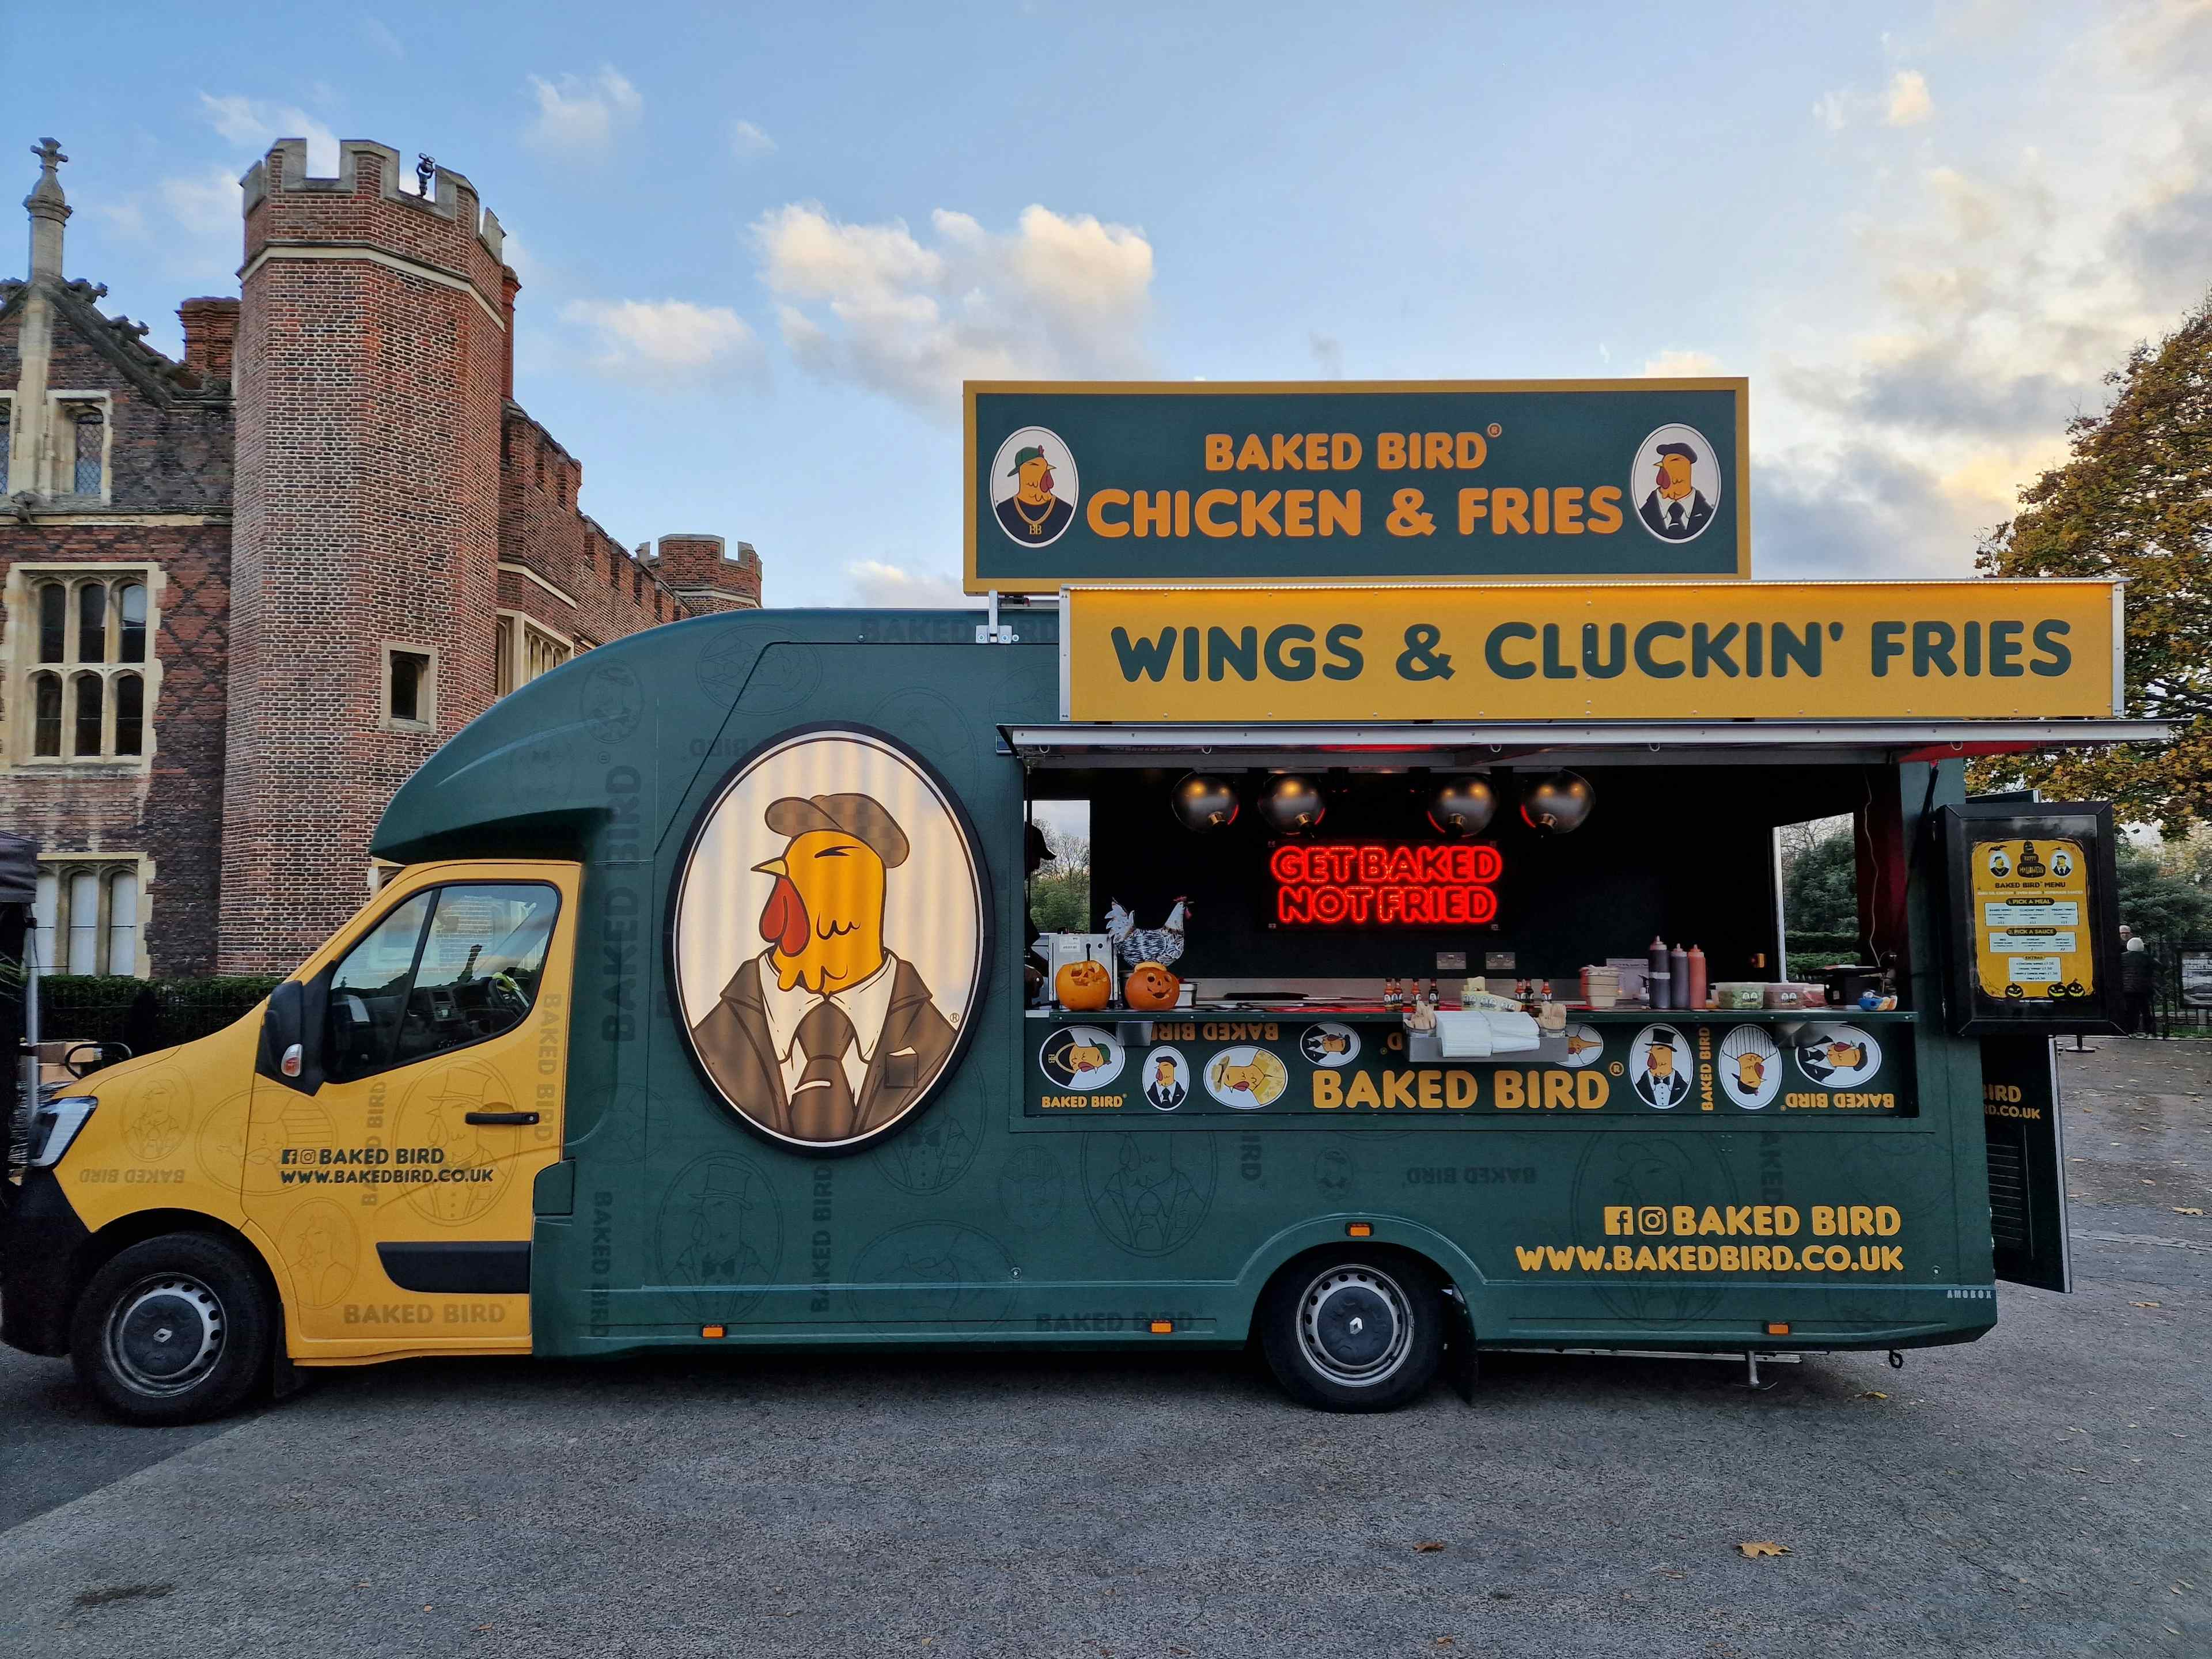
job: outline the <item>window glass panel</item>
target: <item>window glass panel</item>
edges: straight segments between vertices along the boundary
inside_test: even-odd
[[[137,973],[138,878],[135,871],[121,870],[111,877],[109,883],[109,914],[107,934],[107,972],[112,975],[130,976]]]
[[[34,755],[43,757],[58,757],[61,755],[63,687],[59,677],[52,673],[38,675],[33,678]]]
[[[132,582],[125,585],[119,589],[118,607],[119,628],[118,661],[140,664],[146,660],[147,590],[143,584]]]
[[[334,973],[329,996],[329,1025],[324,1069],[329,1079],[341,1081],[362,1076],[390,1064],[405,1007],[418,945],[432,906],[431,893],[415,894],[385,917],[344,956]]]
[[[441,890],[400,1035],[398,1058],[403,1063],[501,1034],[520,1024],[530,1012],[541,981],[559,899],[554,888],[538,884],[454,884]]]
[[[75,726],[72,754],[76,757],[91,757],[100,755],[102,735],[102,682],[99,675],[80,674],[74,679]]]
[[[69,896],[67,971],[71,974],[90,975],[98,972],[99,905],[99,877],[92,872],[78,872],[70,877]]]
[[[137,756],[143,753],[143,682],[137,674],[118,675],[113,683],[115,703],[115,753],[119,756]]]
[[[103,422],[99,410],[87,408],[76,416],[74,476],[74,493],[96,495],[101,489]]]
[[[103,584],[87,583],[77,588],[78,619],[77,661],[97,664],[106,660],[106,589]]]
[[[65,659],[67,589],[61,582],[42,584],[38,592],[39,635],[39,661],[57,664]]]
[[[55,872],[42,869],[37,876],[33,908],[37,960],[42,970],[49,972],[56,970],[59,892],[59,878]]]
[[[422,653],[396,650],[390,654],[390,693],[389,718],[396,721],[421,722],[427,721],[425,690],[429,667],[429,658]]]

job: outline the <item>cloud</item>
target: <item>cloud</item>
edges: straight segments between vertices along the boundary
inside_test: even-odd
[[[902,219],[866,225],[841,222],[817,204],[798,202],[766,213],[750,229],[760,281],[777,299],[780,331],[787,350],[811,374],[855,383],[942,417],[952,415],[963,379],[1129,375],[1143,369],[1154,253],[1141,230],[1030,205],[1011,232],[993,232],[967,214],[940,209],[933,214],[927,244]]]
[[[585,331],[592,338],[589,366],[608,377],[646,386],[696,385],[717,380],[757,384],[765,368],[758,341],[750,327],[728,307],[704,307],[686,301],[578,300],[568,302],[561,312],[563,320]]]
[[[1309,348],[1324,378],[1342,379],[1344,372],[1344,350],[1341,342],[1334,337],[1313,331],[1309,336]]]
[[[1918,70],[1899,70],[1893,75],[1887,88],[1883,124],[1894,128],[1918,125],[1929,120],[1934,108],[1924,76]]]
[[[363,38],[378,49],[394,59],[400,59],[405,57],[404,45],[398,35],[386,25],[374,18],[361,18],[356,25]]]
[[[1841,131],[1849,122],[1851,100],[1848,94],[1841,90],[1832,90],[1822,94],[1813,105],[1812,111],[1815,121],[1826,131],[1832,133]]]
[[[529,143],[549,152],[576,154],[605,150],[617,129],[634,125],[641,114],[643,100],[634,85],[610,64],[587,80],[572,73],[563,74],[556,83],[533,74],[526,77],[537,101],[538,113],[525,134]]]
[[[959,580],[949,574],[914,572],[897,565],[874,560],[849,562],[845,569],[855,604],[866,608],[969,608],[976,601],[962,592]]]
[[[1691,378],[1716,376],[1725,373],[1720,360],[1710,353],[1698,350],[1669,348],[1646,360],[1638,374],[1644,378]]]
[[[739,161],[748,161],[758,159],[777,150],[777,144],[764,131],[750,120],[738,119],[732,122],[729,130],[729,146],[732,155]]]
[[[2017,510],[2016,489],[2065,458],[2068,420],[2101,409],[2110,394],[2101,380],[2137,342],[2165,335],[2205,293],[2204,246],[2212,242],[2212,119],[2200,91],[2212,68],[2212,3],[2197,1],[2090,12],[2058,48],[2029,58],[1977,121],[1928,127],[1929,161],[1908,168],[1875,119],[1855,120],[1829,160],[1840,204],[1816,275],[1777,306],[1772,343],[1755,365],[1754,520],[1759,568],[1765,574],[1968,574],[1978,535]],[[1934,112],[1923,75],[1905,70],[1888,83],[1893,115],[1923,123]],[[2054,138],[2042,112],[2063,105],[2070,113],[2063,143]]]
[[[265,102],[235,94],[217,97],[203,92],[199,95],[204,115],[220,136],[245,154],[240,160],[259,157],[280,137],[305,137],[307,147],[307,168],[312,176],[335,177],[338,166],[338,140],[327,126],[297,106]]]

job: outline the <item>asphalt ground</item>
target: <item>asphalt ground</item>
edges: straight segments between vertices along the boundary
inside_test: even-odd
[[[280,1407],[185,1433],[123,1429],[94,1417],[64,1364],[0,1352],[0,1654],[25,1656],[440,1655],[1237,1656],[1426,1654],[1765,1659],[1765,1656],[2212,1655],[2212,1439],[2204,1337],[2212,1249],[2212,1044],[2098,1040],[2099,1054],[2063,1060],[2077,1294],[2001,1288],[1998,1329],[1978,1345],[1913,1352],[1896,1372],[1878,1354],[1811,1358],[1754,1394],[1723,1364],[1498,1356],[1471,1408],[1443,1388],[1394,1416],[1331,1418],[1294,1408],[1242,1357],[782,1355],[600,1365],[433,1361],[330,1374]],[[1784,1545],[1787,1555],[1746,1558],[1750,1541]]]

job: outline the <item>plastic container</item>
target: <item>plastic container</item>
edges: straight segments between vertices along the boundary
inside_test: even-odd
[[[1723,1010],[1743,1011],[1760,1010],[1768,1005],[1765,1001],[1766,984],[1756,981],[1723,981],[1712,986],[1714,1006]]]

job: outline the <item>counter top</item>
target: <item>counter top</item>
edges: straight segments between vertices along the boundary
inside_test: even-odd
[[[1399,1024],[1405,1011],[1377,1006],[1315,1003],[1222,1003],[1155,1012],[1115,1008],[1079,1012],[1053,1008],[1033,1008],[1024,1011],[1029,1018],[1100,1023],[1247,1020]],[[1917,1018],[1914,1010],[1870,1012],[1850,1007],[1825,1007],[1811,1009],[1670,1009],[1620,1008],[1595,1010],[1567,1004],[1570,1022],[1605,1024],[1702,1023],[1800,1023],[1814,1020],[1863,1023],[1912,1023]],[[1455,1005],[1445,1004],[1443,1012],[1455,1012]]]

